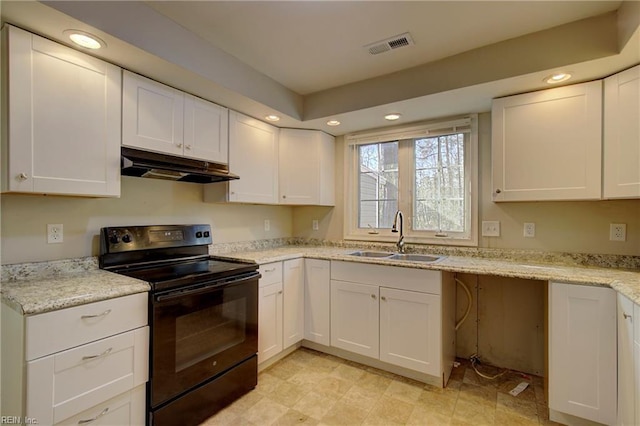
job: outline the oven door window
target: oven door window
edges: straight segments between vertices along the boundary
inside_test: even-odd
[[[155,406],[191,388],[212,378],[256,354],[257,350],[257,277],[242,283],[192,294],[166,297],[158,301],[157,296],[153,303],[151,375],[151,403]]]

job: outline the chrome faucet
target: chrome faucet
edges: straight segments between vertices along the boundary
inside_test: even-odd
[[[404,247],[403,222],[403,216],[402,211],[398,210],[395,215],[395,216],[392,228],[392,232],[396,233],[400,233],[398,241],[396,244],[399,253],[404,253]],[[399,217],[399,231],[397,225]]]

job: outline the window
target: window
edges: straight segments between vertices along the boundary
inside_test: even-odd
[[[397,210],[401,210],[405,216],[404,233],[406,242],[466,245],[477,245],[477,116],[470,116],[462,119],[376,133],[350,135],[346,137],[347,160],[345,238],[378,241],[394,241],[398,238],[390,230]]]

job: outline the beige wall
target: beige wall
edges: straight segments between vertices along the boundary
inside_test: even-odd
[[[491,201],[491,138],[490,113],[479,114],[479,137],[480,179],[479,220],[498,220],[501,224],[501,237],[480,237],[479,246],[490,248],[525,249],[564,252],[640,255],[640,200],[497,203]],[[293,235],[299,237],[309,237],[336,240],[342,239],[343,227],[344,137],[338,137],[336,143],[336,209],[313,207],[295,207],[293,217]],[[609,223],[625,223],[627,227],[627,242],[609,242]],[[523,238],[523,226],[524,222],[534,222],[536,226],[536,238]],[[320,231],[311,231],[312,219],[320,220]]]
[[[54,196],[5,194],[1,196],[1,264],[49,260],[97,255],[99,250],[98,234],[101,227],[107,226],[153,224],[211,223],[214,242],[220,243],[292,236],[292,207],[203,203],[203,186],[199,184],[184,183],[127,177],[122,177],[121,199],[60,197]],[[61,223],[64,227],[64,242],[60,244],[46,244],[46,224]],[[270,219],[270,232],[264,232],[264,219]]]

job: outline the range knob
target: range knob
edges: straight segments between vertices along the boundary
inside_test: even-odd
[[[124,234],[122,237],[122,242],[126,243],[130,243],[132,240],[131,235],[129,234]]]
[[[121,241],[120,240],[118,235],[114,233],[109,236],[109,242],[112,244],[117,244]]]
[[[196,232],[196,238],[202,238],[203,234],[201,231],[197,231],[199,232]]]

